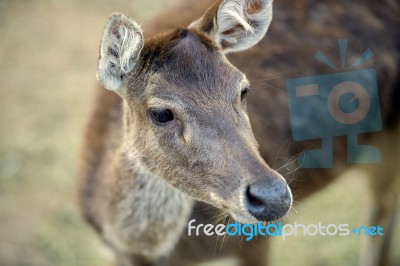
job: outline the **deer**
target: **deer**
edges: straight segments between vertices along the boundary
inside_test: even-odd
[[[384,227],[385,236],[367,239],[360,265],[385,265],[389,263],[390,235],[393,231],[398,198],[400,170],[397,163],[400,153],[399,116],[400,93],[399,86],[399,18],[400,4],[394,0],[380,2],[355,0],[350,3],[326,1],[295,1],[248,0],[190,1],[167,10],[143,29],[129,17],[115,12],[104,27],[100,44],[97,77],[99,84],[95,107],[87,127],[81,165],[80,206],[84,217],[114,254],[117,266],[156,265],[191,265],[220,258],[234,258],[241,265],[268,265],[268,240],[257,237],[248,243],[239,237],[222,240],[215,236],[187,236],[185,229],[190,218],[205,223],[216,219],[225,223],[232,219],[241,223],[269,223],[286,218],[294,201],[299,201],[324,188],[347,170],[358,166],[365,170],[374,200],[371,208],[370,223]],[[354,165],[346,163],[346,141],[340,137],[334,140],[332,151],[335,160],[333,168],[299,168],[295,161],[297,155],[319,141],[292,141],[287,96],[284,83],[287,77],[333,72],[330,68],[312,60],[316,50],[324,43],[324,52],[333,59],[338,51],[329,42],[343,37],[353,41],[352,51],[360,52],[363,47],[370,47],[381,58],[367,61],[377,71],[383,126],[383,131],[360,135],[359,142],[373,144],[382,151],[382,161],[378,164]],[[215,249],[217,241],[225,241],[221,248]]]

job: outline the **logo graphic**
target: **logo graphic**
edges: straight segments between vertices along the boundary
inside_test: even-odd
[[[301,168],[331,168],[333,163],[332,152],[332,138],[336,136],[347,136],[347,163],[379,163],[381,159],[381,153],[376,147],[368,145],[360,145],[357,140],[358,134],[378,131],[382,130],[382,125],[377,82],[375,69],[363,69],[353,71],[330,74],[297,78],[287,80],[286,85],[288,93],[289,106],[292,134],[293,140],[298,141],[321,139],[321,148],[317,150],[307,150],[300,154],[298,163]],[[360,65],[364,61],[372,57],[372,52],[369,48],[351,65],[350,69]],[[347,40],[340,39],[339,44],[342,65],[344,69],[346,60]],[[334,69],[338,68],[319,51],[314,58]]]

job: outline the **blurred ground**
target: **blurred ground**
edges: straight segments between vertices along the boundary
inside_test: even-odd
[[[112,12],[118,11],[126,13],[143,24],[173,0],[164,1],[160,0],[100,1],[89,0],[45,1],[0,0],[0,120],[2,127],[0,131],[0,266],[33,266],[110,265],[110,259],[97,237],[79,216],[76,207],[77,164],[82,130],[93,102],[99,41],[103,26]],[[348,223],[355,226],[364,224],[369,198],[365,193],[367,185],[357,173],[343,178],[332,186],[297,206],[297,213],[292,214],[291,221],[307,223]],[[272,257],[273,265],[357,265],[360,239],[356,237],[293,237],[283,241],[276,238],[273,243]],[[400,242],[399,227],[393,241]],[[400,261],[400,250],[396,250],[397,261]]]

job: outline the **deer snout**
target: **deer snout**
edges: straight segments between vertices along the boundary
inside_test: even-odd
[[[288,186],[286,182],[282,177],[281,179],[272,181],[268,180],[260,180],[248,186],[245,192],[246,207],[251,215],[253,215],[257,220],[262,221],[273,221],[281,218],[287,213],[291,206],[292,202],[292,195]]]

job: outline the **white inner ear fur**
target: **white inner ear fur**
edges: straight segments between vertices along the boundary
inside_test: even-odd
[[[247,49],[256,44],[263,38],[267,31],[272,19],[272,0],[224,0],[219,7],[214,23],[215,27],[213,36],[217,44],[221,45],[225,53]],[[252,10],[252,4],[253,5],[258,8]],[[244,28],[238,28],[238,25],[242,26]],[[224,42],[226,47],[223,47]]]
[[[253,28],[246,20],[247,15],[245,13],[245,0],[236,0],[234,1],[224,1],[219,8],[217,17],[218,27],[219,32],[223,32],[232,28],[239,23],[247,32],[254,32]]]
[[[100,46],[100,57],[98,67],[97,77],[98,79],[104,87],[110,90],[118,90],[126,85],[127,75],[134,68],[144,44],[144,40],[142,31],[139,25],[126,16],[119,14],[113,14],[104,29]]]

